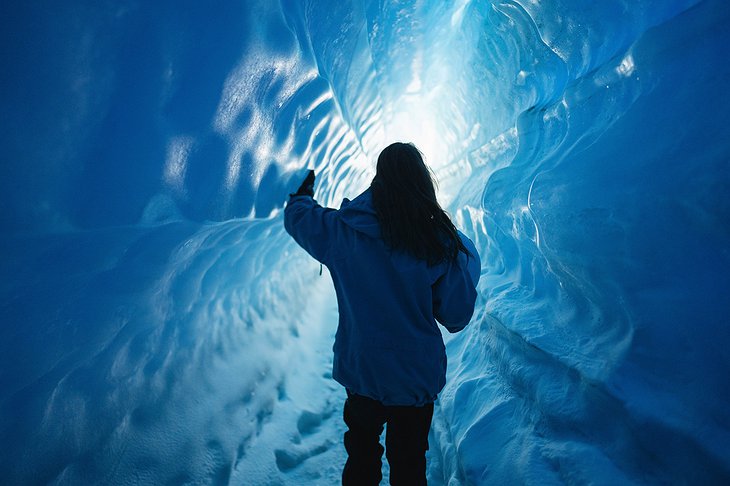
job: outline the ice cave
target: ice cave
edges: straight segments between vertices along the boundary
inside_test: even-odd
[[[16,485],[338,485],[346,454],[342,445],[344,389],[331,378],[332,346],[338,312],[329,275],[283,231],[283,208],[308,168],[317,171],[316,198],[330,208],[368,188],[378,152],[391,141],[411,141],[422,150],[438,181],[438,197],[459,228],[475,242],[482,258],[476,314],[463,332],[444,335],[448,357],[447,383],[436,403],[427,456],[429,485],[730,484],[730,4],[721,0],[255,0],[197,1],[76,0],[64,2],[4,2],[0,8],[2,67],[0,265],[0,483]]]

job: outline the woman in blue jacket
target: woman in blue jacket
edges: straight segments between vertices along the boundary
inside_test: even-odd
[[[351,201],[345,199],[339,210],[320,207],[313,198],[314,172],[310,173],[285,208],[285,229],[307,252],[330,269],[338,301],[339,322],[334,345],[333,378],[347,389],[344,417],[348,430],[343,437],[348,457],[343,473],[343,484],[378,485],[382,477],[381,460],[383,450],[379,438],[386,423],[386,456],[390,464],[390,484],[426,484],[426,453],[434,402],[445,383],[446,361],[445,347],[437,321],[452,333],[462,330],[470,321],[474,308],[480,261],[473,243],[456,228],[437,202],[433,181],[420,153],[413,144],[393,143],[380,153],[371,187]]]

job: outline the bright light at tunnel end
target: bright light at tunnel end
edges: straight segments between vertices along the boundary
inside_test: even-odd
[[[442,134],[440,134],[436,126],[435,113],[431,110],[425,107],[410,107],[405,110],[400,110],[395,113],[390,123],[385,130],[390,143],[398,141],[413,143],[422,153],[428,166],[435,171],[440,167],[447,164],[448,151]]]

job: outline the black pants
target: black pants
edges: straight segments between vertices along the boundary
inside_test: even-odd
[[[390,484],[395,486],[406,485],[426,485],[426,464],[425,453],[428,448],[428,437],[433,411],[433,403],[421,407],[407,406],[385,406],[381,402],[349,392],[344,408],[344,420],[349,429],[344,436],[344,443],[348,456],[343,472],[342,481],[344,486],[360,485],[365,486],[377,486],[382,478],[381,459],[384,448],[380,444],[379,438],[386,422],[386,455],[390,468]]]

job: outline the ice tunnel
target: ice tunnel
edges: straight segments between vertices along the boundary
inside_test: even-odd
[[[439,197],[461,230],[474,240],[483,258],[477,310],[467,329],[447,339],[448,383],[438,398],[429,443],[429,485],[548,484],[730,484],[730,231],[730,7],[721,0],[582,1],[578,0],[403,0],[157,1],[4,2],[0,8],[2,67],[0,259],[0,482],[7,484],[146,484],[337,485],[345,456],[341,440],[343,389],[331,379],[331,346],[338,316],[329,276],[283,232],[282,208],[306,168],[317,170],[317,200],[334,207],[368,187],[378,152],[393,140],[411,141],[422,149],[439,182]]]

